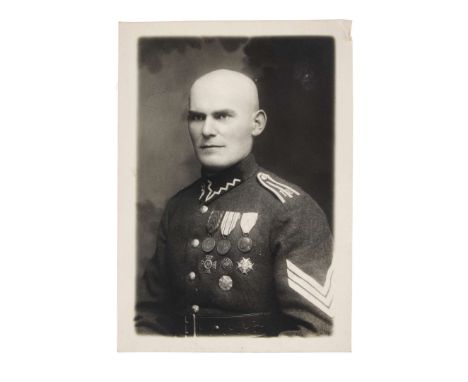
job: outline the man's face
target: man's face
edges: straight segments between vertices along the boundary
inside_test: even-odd
[[[255,110],[255,100],[252,104],[250,93],[243,91],[243,87],[229,81],[217,81],[203,80],[195,83],[191,91],[189,117],[189,131],[196,155],[201,164],[209,170],[218,171],[234,165],[248,155],[252,149],[253,139],[252,133],[253,125],[253,117]]]

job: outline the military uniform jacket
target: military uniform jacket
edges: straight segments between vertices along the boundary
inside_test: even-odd
[[[146,267],[138,297],[136,327],[163,334],[181,335],[175,324],[179,318],[196,314],[201,317],[227,317],[265,312],[280,318],[273,334],[330,334],[332,330],[332,237],[325,215],[313,199],[300,188],[287,182],[257,165],[251,154],[235,166],[213,177],[204,176],[200,179],[171,198],[165,208],[158,233],[156,253]]]

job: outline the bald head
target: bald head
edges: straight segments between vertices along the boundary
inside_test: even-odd
[[[204,167],[212,172],[220,171],[237,163],[250,153],[253,143],[253,138],[262,132],[266,123],[266,114],[259,109],[258,93],[255,83],[247,76],[238,72],[223,69],[208,73],[196,80],[192,86],[190,93],[189,130],[196,156]]]
[[[225,69],[219,69],[206,74],[196,80],[192,86],[190,94],[191,101],[198,96],[207,97],[211,99],[221,98],[227,102],[233,102],[251,112],[258,110],[259,106],[258,93],[257,88],[252,79],[242,73]]]

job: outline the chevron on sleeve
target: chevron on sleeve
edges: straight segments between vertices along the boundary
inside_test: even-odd
[[[327,315],[333,318],[333,313],[331,307],[333,300],[333,295],[331,291],[331,281],[334,269],[330,267],[327,273],[326,279],[323,286],[310,276],[295,265],[290,260],[286,260],[288,281],[288,286]]]

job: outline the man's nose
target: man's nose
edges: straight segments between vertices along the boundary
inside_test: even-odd
[[[208,137],[216,135],[216,131],[215,122],[212,117],[207,117],[204,122],[202,129],[202,134],[204,137]]]

